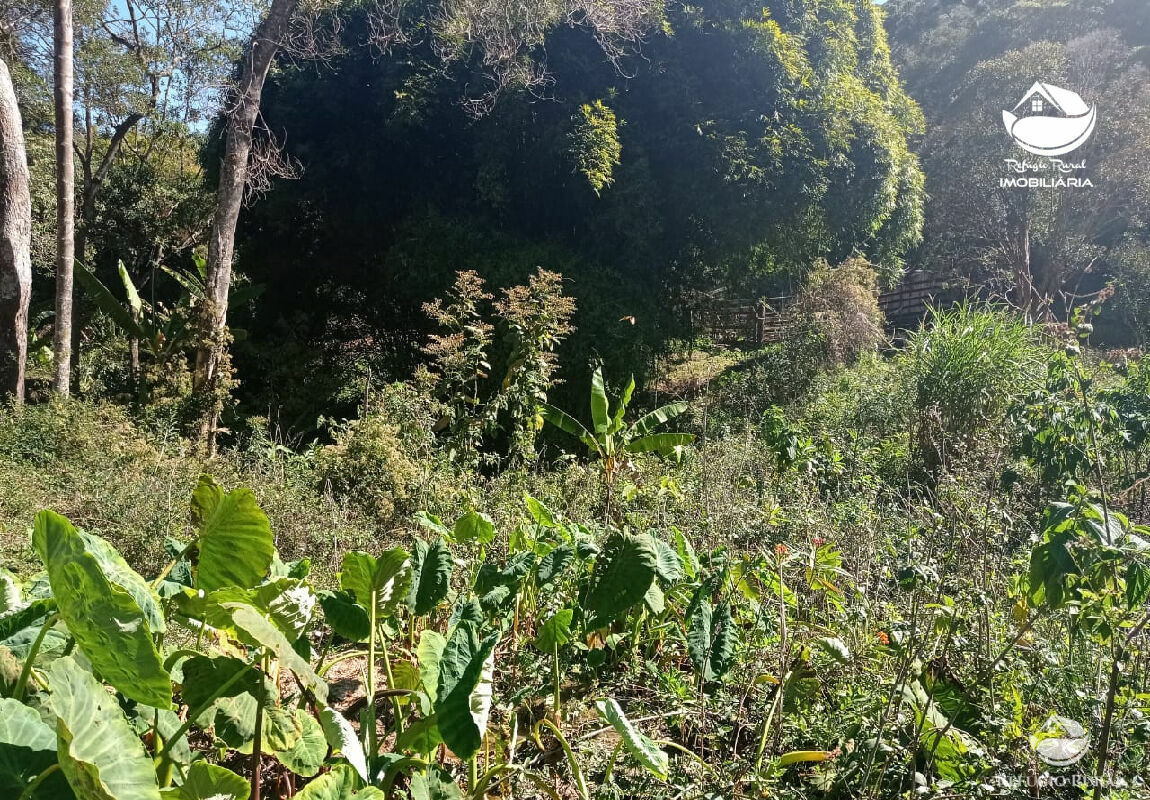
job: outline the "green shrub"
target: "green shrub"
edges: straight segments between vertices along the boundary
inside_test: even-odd
[[[408,507],[405,502],[410,498],[420,476],[419,468],[405,449],[399,427],[383,415],[370,415],[361,419],[344,421],[333,426],[334,444],[320,448],[316,458],[316,465],[320,476],[336,494],[347,497],[366,514],[384,524],[389,524]]]

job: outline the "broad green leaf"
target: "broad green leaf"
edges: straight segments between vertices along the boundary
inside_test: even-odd
[[[429,614],[447,596],[454,564],[452,555],[446,544],[441,539],[431,543],[418,539],[414,543],[411,560],[412,578],[408,601],[415,614],[421,616]]]
[[[138,702],[160,708],[170,708],[172,700],[170,676],[164,668],[145,615],[131,595],[114,583],[105,575],[98,558],[87,549],[85,541],[67,519],[50,511],[42,511],[36,517],[33,538],[35,547],[48,570],[50,583],[62,618],[76,642],[97,672],[125,696]]]
[[[240,659],[224,656],[212,657],[193,655],[182,662],[180,669],[183,675],[182,679],[181,694],[183,701],[193,711],[220,697],[234,697],[245,692],[255,695],[260,691],[263,680],[258,670]]]
[[[411,751],[422,754],[431,753],[443,740],[438,728],[438,719],[433,715],[415,721],[406,727],[396,740],[396,749],[400,751]]]
[[[251,694],[246,692],[238,695],[221,697],[213,705],[209,723],[214,725],[215,733],[229,748],[242,752],[250,753],[253,748],[257,707],[257,699]]]
[[[377,558],[361,551],[350,551],[343,556],[340,577],[341,588],[352,594],[357,603],[369,609],[374,591],[377,618],[394,616],[407,599],[412,577],[411,560],[406,550],[398,547],[384,552]]]
[[[137,320],[143,308],[142,302],[135,285],[122,261],[118,261],[118,271],[120,279],[124,286],[129,307]]]
[[[443,741],[461,761],[471,758],[480,746],[485,732],[492,699],[492,681],[494,666],[494,649],[500,635],[495,632],[480,642],[475,625],[471,623],[461,623],[453,630],[441,657],[435,711]]]
[[[317,602],[317,598],[306,581],[293,578],[282,578],[260,585],[250,592],[252,604],[264,612],[267,616],[287,637],[291,641],[297,640],[304,632],[312,620]]]
[[[816,642],[819,648],[840,663],[849,663],[851,660],[851,654],[848,646],[842,639],[835,637],[821,637]]]
[[[477,541],[483,544],[489,544],[494,540],[495,532],[494,523],[487,514],[473,510],[462,516],[456,521],[453,532],[453,539],[460,542]]]
[[[690,541],[686,536],[678,527],[672,528],[676,538],[676,551],[679,556],[687,577],[691,579],[695,578],[699,570],[699,564],[697,556],[693,546]]]
[[[667,584],[673,584],[684,577],[684,567],[682,558],[670,544],[664,541],[653,532],[650,536],[657,552],[656,572],[659,578]]]
[[[267,575],[275,550],[269,521],[249,489],[238,489],[227,492],[209,476],[203,475],[194,491],[191,503],[192,517],[198,527],[197,541],[199,556],[196,572],[197,588],[207,591],[228,587],[253,588]]]
[[[326,703],[328,689],[327,685],[314,671],[308,662],[296,653],[291,644],[281,631],[259,613],[255,607],[241,603],[228,603],[224,606],[231,610],[234,624],[242,638],[246,638],[248,644],[263,647],[272,652],[282,664],[296,674],[304,685],[311,689],[321,703]]]
[[[1141,608],[1150,596],[1150,570],[1139,562],[1132,560],[1127,567],[1125,578],[1127,607],[1133,611]]]
[[[126,333],[133,338],[145,340],[150,338],[148,330],[137,322],[127,307],[83,264],[77,261],[74,265],[74,274],[77,281],[83,286],[85,294]]]
[[[1058,609],[1064,602],[1065,580],[1068,575],[1078,574],[1079,570],[1073,558],[1060,537],[1037,545],[1032,550],[1029,574],[1029,599],[1035,607],[1044,603],[1051,609]]]
[[[539,405],[539,412],[543,419],[561,430],[577,438],[591,449],[596,450],[598,446],[592,433],[585,428],[580,422],[566,413],[554,406],[544,403]]]
[[[661,780],[666,781],[669,775],[669,760],[666,752],[659,747],[655,742],[638,731],[627,718],[617,702],[612,697],[596,701],[596,707],[605,720],[615,729],[622,739],[626,749],[644,768]]]
[[[305,709],[296,708],[294,714],[300,732],[293,745],[288,749],[275,748],[275,755],[281,763],[295,774],[305,777],[312,777],[318,773],[326,757],[328,746],[322,726]]]
[[[344,591],[328,591],[320,594],[320,602],[324,612],[325,620],[337,634],[349,640],[357,642],[366,641],[370,634],[370,619],[368,611],[353,599],[351,595]]]
[[[79,530],[87,549],[95,557],[104,573],[110,581],[130,594],[144,613],[152,632],[160,635],[166,631],[165,619],[158,595],[144,579],[129,566],[119,553],[106,541],[100,537]]]
[[[665,405],[650,412],[639,419],[632,425],[631,429],[634,435],[640,437],[647,435],[656,427],[686,412],[689,406],[686,402],[681,401]]]
[[[656,575],[657,553],[649,537],[617,533],[609,538],[603,551],[597,556],[585,604],[588,610],[592,612],[592,628],[604,625],[643,599]]]
[[[414,513],[414,519],[420,526],[441,537],[446,538],[450,537],[452,534],[451,530],[446,526],[438,516],[422,511]]]
[[[47,672],[52,690],[49,703],[57,718],[58,755],[62,770],[80,800],[159,800],[160,796],[153,764],[140,740],[132,730],[112,695],[89,673],[84,671],[71,656],[57,659]]]
[[[223,767],[198,760],[188,770],[187,777],[181,786],[164,790],[160,793],[164,800],[247,800],[251,792],[251,788],[246,779]]]
[[[630,402],[636,387],[634,376],[631,375],[621,397],[618,405],[616,409],[608,432],[612,434],[624,429],[624,418],[626,410]]]
[[[554,527],[557,525],[553,512],[544,504],[529,494],[525,492],[524,497],[525,504],[529,512],[536,524],[545,527]]]
[[[640,453],[655,452],[665,455],[669,455],[694,441],[694,435],[681,433],[656,433],[634,439],[627,444],[626,450],[631,453]]]
[[[540,627],[533,643],[536,648],[545,653],[550,654],[557,648],[567,644],[571,639],[571,625],[574,614],[573,609],[565,608],[558,611],[553,615]]]
[[[352,767],[365,783],[368,778],[366,757],[361,743],[355,730],[349,721],[336,710],[329,707],[320,710],[320,721],[326,741],[333,751],[339,753]]]
[[[2,698],[0,702],[0,797],[18,798],[30,782],[51,765],[57,763],[57,733],[43,720],[38,712],[14,699]],[[70,796],[66,782],[61,776],[57,779],[44,783],[34,796],[38,800],[49,800],[53,798]]]
[[[57,603],[55,598],[38,599],[16,611],[0,617],[0,642],[4,642],[24,630],[32,627],[39,628],[47,617],[57,609]]]
[[[536,570],[536,581],[540,586],[544,586],[557,579],[574,560],[576,554],[574,545],[566,543],[557,546],[550,550],[540,561]]]
[[[308,784],[302,791],[295,795],[296,800],[386,800],[384,793],[379,789],[372,787],[366,787],[356,771],[349,766],[340,764],[334,767],[331,771]]]
[[[602,369],[598,368],[593,372],[591,383],[591,411],[594,430],[597,435],[607,434],[610,423],[608,412],[608,400],[606,394]]]
[[[705,682],[712,682],[720,680],[733,663],[738,638],[731,615],[729,604],[724,601],[716,608],[712,608],[709,599],[697,597],[692,604],[693,612],[689,617],[687,635],[688,653],[694,666]]]
[[[666,601],[665,595],[657,581],[653,581],[643,599],[644,604],[650,613],[656,616],[660,615],[664,612],[666,605]]]
[[[441,658],[447,644],[447,639],[436,631],[424,628],[420,633],[420,637],[417,653],[422,684],[432,703],[436,703]]]
[[[439,766],[433,765],[424,773],[417,773],[412,776],[409,789],[412,800],[462,800],[463,796],[458,786],[448,773]]]

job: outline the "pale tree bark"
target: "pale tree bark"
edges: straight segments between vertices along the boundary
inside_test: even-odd
[[[54,356],[55,372],[53,387],[56,395],[68,397],[70,386],[73,313],[73,280],[75,233],[74,161],[73,148],[73,24],[71,0],[54,0],[54,82],[57,224],[56,289],[54,336]]]
[[[31,292],[31,206],[28,169],[20,112],[10,74],[5,62],[0,58],[0,399],[10,394],[17,404],[23,403],[29,305]]]
[[[193,389],[204,404],[197,440],[209,453],[213,452],[221,401],[219,395],[225,370],[227,311],[232,272],[236,227],[243,200],[252,147],[254,126],[258,116],[263,86],[275,55],[289,28],[300,0],[272,0],[270,11],[256,29],[243,60],[241,75],[227,119],[224,157],[221,165],[215,211],[208,246],[207,269],[207,302],[203,311],[203,340],[197,352]]]

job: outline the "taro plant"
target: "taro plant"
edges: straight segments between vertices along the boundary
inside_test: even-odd
[[[654,432],[657,427],[684,413],[688,407],[685,402],[670,403],[651,411],[629,425],[624,418],[635,388],[635,382],[632,376],[612,412],[607,396],[601,367],[592,374],[590,408],[593,425],[591,431],[575,418],[554,406],[544,403],[538,407],[544,420],[583,442],[591,452],[602,460],[602,475],[606,493],[606,520],[612,517],[615,484],[619,475],[631,468],[631,457],[637,454],[655,452],[664,455],[679,455],[684,447],[694,441],[692,433]]]

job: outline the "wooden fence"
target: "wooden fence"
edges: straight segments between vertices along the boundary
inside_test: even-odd
[[[706,336],[714,342],[731,346],[756,347],[781,340],[788,323],[788,312],[793,296],[774,297],[763,300],[717,298],[703,295],[692,299],[688,306],[688,319],[691,338]],[[888,330],[896,335],[916,328],[931,307],[941,303],[949,303],[962,299],[963,292],[950,287],[937,275],[921,271],[908,272],[894,289],[880,294],[879,305],[884,314]]]

